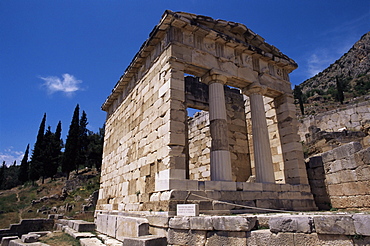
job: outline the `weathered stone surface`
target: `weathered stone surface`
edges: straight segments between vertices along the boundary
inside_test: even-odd
[[[82,238],[78,241],[80,241],[81,246],[103,246],[106,245],[102,243],[102,241],[97,238]]]
[[[40,235],[36,234],[29,233],[31,234],[26,234],[22,235],[21,239],[22,241],[22,242],[26,243],[30,243],[37,242],[40,237]]]
[[[200,216],[196,217],[190,217],[190,229],[193,230],[213,230],[213,222],[212,217],[208,216]]]
[[[190,234],[190,230],[175,229],[171,229],[171,227],[168,231],[168,244],[173,245],[187,245],[190,240],[191,236]]]
[[[190,217],[173,217],[175,218],[171,218],[169,222],[169,227],[175,229],[190,229]]]
[[[5,237],[2,237],[1,241],[0,242],[1,242],[1,246],[8,246],[10,241],[13,240],[18,239],[18,237],[16,236],[9,236]]]
[[[251,231],[247,238],[247,245],[255,246],[268,245],[274,246],[274,245],[278,246],[279,245],[295,245],[294,240],[294,234],[292,233],[281,233],[275,234],[271,232],[269,231],[271,230],[257,230],[255,231]]]
[[[313,216],[314,220],[316,231],[319,234],[329,234],[350,235],[355,235],[356,231],[355,230],[354,222],[351,216],[349,215],[327,215],[325,216]]]
[[[126,237],[137,237],[144,236],[149,234],[149,225],[148,220],[147,220],[143,218],[127,217],[119,216],[117,217],[116,238],[120,240],[121,240]]]
[[[274,217],[269,220],[269,225],[270,231],[275,233],[282,232],[289,232],[308,233],[312,233],[313,229],[313,220],[311,217],[305,216],[285,216],[281,217]]]
[[[143,236],[135,238],[125,238],[123,241],[123,242],[122,246],[166,246],[167,244],[167,239],[164,237],[160,237],[153,235],[146,235],[148,236]]]
[[[258,217],[252,216],[248,217],[240,216],[213,216],[212,219],[213,228],[216,230],[231,231],[250,231],[255,225],[257,218]]]
[[[146,216],[146,218],[151,226],[164,227],[168,227],[169,223],[169,221],[170,217],[166,216],[154,215],[149,215],[151,216]]]
[[[246,245],[247,240],[246,237],[246,232],[236,232],[218,231],[214,231],[212,232],[208,232],[207,235],[207,240],[205,245],[207,246],[220,245],[232,245],[239,246]]]
[[[368,214],[354,214],[352,217],[354,221],[355,230],[356,234],[366,236],[370,236],[370,215]]]

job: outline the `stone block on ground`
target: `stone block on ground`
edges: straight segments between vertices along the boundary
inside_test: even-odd
[[[90,238],[95,237],[95,235],[89,232],[77,232],[77,231],[72,229],[68,227],[65,227],[63,228],[65,233],[69,234],[71,236],[76,239],[85,238]]]
[[[22,242],[26,243],[30,243],[37,242],[40,237],[40,235],[31,233],[27,234],[22,235],[21,239],[22,241]]]
[[[0,246],[1,245],[2,246],[8,246],[10,241],[13,240],[18,239],[18,237],[16,236],[9,236],[5,237],[2,237],[1,242]]]
[[[167,244],[167,238],[165,237],[160,237],[153,235],[145,235],[147,236],[142,236],[135,238],[125,238],[122,245],[125,246],[166,246]]]
[[[8,245],[9,246],[50,246],[50,245],[39,242],[27,243],[22,242],[22,240],[20,239],[14,239],[16,240],[11,240]]]
[[[82,246],[104,246],[106,245],[102,243],[102,241],[97,238],[93,237],[95,238],[82,238],[79,240],[81,245]]]
[[[138,237],[142,236],[149,235],[149,224],[147,219],[135,217],[130,217],[118,216],[117,218],[116,237],[119,241],[120,240],[127,237]]]
[[[73,227],[71,228],[79,232],[88,232],[95,231],[95,224],[93,222],[89,222],[81,220],[78,220],[73,222]]]

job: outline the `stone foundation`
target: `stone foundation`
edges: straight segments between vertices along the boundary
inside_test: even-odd
[[[157,245],[202,245],[206,246],[227,245],[269,245],[273,246],[278,245],[370,245],[370,215],[366,214],[320,214],[300,213],[295,215],[287,214],[270,214],[252,215],[248,214],[236,216],[217,216],[171,217],[160,215],[149,215],[145,216],[121,214],[122,215],[104,214],[98,214],[96,222],[98,230],[101,233],[109,235],[109,231],[120,231],[118,225],[113,223],[109,223],[113,218],[120,218],[123,220],[138,221],[135,228],[135,223],[129,223],[125,230],[128,231],[132,230],[136,231],[141,227],[145,225],[145,233],[154,236],[167,238],[167,242],[163,241]],[[99,225],[108,223],[110,225],[111,229]]]

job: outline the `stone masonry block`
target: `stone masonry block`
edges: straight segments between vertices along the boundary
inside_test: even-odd
[[[169,227],[173,229],[180,229],[185,230],[190,229],[190,218],[188,217],[174,217],[169,220]]]
[[[350,235],[355,235],[356,231],[355,230],[354,222],[351,216],[349,215],[327,215],[323,216],[314,216],[314,222],[317,234],[329,234]]]
[[[356,153],[357,152],[363,148],[359,142],[352,142],[334,149],[333,150],[334,158],[338,160],[344,158],[345,158]]]
[[[117,238],[118,240],[122,240],[126,237],[137,237],[147,235],[149,234],[149,224],[147,219],[134,217],[129,217],[117,216],[116,239]]]
[[[312,168],[323,167],[323,161],[321,156],[313,156],[315,157],[311,157],[309,160],[309,167]]]
[[[269,221],[269,225],[270,231],[274,233],[283,232],[287,232],[308,233],[312,233],[313,229],[313,220],[311,217],[305,216],[284,216],[280,217],[272,217]]]
[[[2,237],[1,242],[0,240],[0,245],[3,246],[8,246],[10,241],[18,239],[18,237],[16,236],[8,236],[6,237]]]
[[[294,234],[292,233],[281,233],[275,234],[271,232],[267,229],[263,230],[258,230],[252,231],[247,239],[247,245],[255,246],[266,245],[297,245],[294,241]]]
[[[190,229],[193,230],[213,230],[212,216],[197,216],[195,217],[190,217]]]
[[[242,231],[238,232],[220,231],[212,231],[207,233],[207,240],[205,246],[222,245],[233,245],[237,246],[242,245],[247,245],[247,241],[246,232]]]
[[[117,216],[113,215],[108,215],[107,218],[105,234],[106,234],[112,237],[116,237],[117,227]]]
[[[246,217],[242,216],[238,217],[232,216],[213,216],[212,219],[213,228],[216,230],[233,231],[250,231],[255,225],[257,219],[258,218],[254,216]]]
[[[147,236],[142,236],[135,238],[125,238],[123,241],[123,242],[122,246],[165,246],[167,245],[167,241],[166,237],[164,237],[153,235],[145,235]]]
[[[146,217],[148,221],[150,226],[163,227],[168,227],[169,223],[169,221],[170,217],[157,215],[148,215],[150,216],[146,216]]]
[[[368,214],[354,214],[352,217],[354,221],[354,223],[356,234],[366,236],[370,236],[370,215]]]
[[[27,234],[22,235],[21,239],[23,241],[21,242],[28,243],[32,243],[37,242],[40,237],[40,235],[31,233]]]

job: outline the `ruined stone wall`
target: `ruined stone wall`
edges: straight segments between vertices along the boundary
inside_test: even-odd
[[[266,116],[269,135],[272,158],[274,170],[275,179],[277,183],[284,183],[285,181],[284,166],[284,162],[282,152],[277,120],[274,100],[268,97],[264,97]],[[248,97],[246,97],[245,104],[245,108],[247,124],[248,142],[251,155],[251,160],[252,174],[255,175],[255,170],[253,150],[253,145],[252,128],[250,106]]]
[[[226,89],[225,92],[228,126],[229,148],[231,157],[233,180],[239,182],[243,182],[247,180],[251,174],[248,145],[247,141],[246,122],[243,103],[243,96],[239,92],[234,89]],[[208,111],[201,111],[195,115],[193,119],[189,120],[189,165],[190,179],[201,180],[210,180],[210,157],[211,139],[209,125]]]
[[[305,136],[309,131],[309,126],[315,126],[319,128],[323,131],[331,132],[335,132],[339,129],[345,127],[349,130],[356,131],[360,131],[365,125],[370,123],[370,101],[365,102],[350,106],[345,109],[340,109],[327,112],[312,116],[309,116],[299,121],[299,130],[298,132],[302,141],[307,141]],[[370,143],[370,136],[365,141]]]
[[[370,210],[370,148],[362,149],[361,143],[355,142],[350,143],[339,147],[311,158],[308,164],[308,176],[314,198],[318,208],[327,209],[331,207],[339,209],[362,210]],[[324,182],[325,187],[321,187]]]

